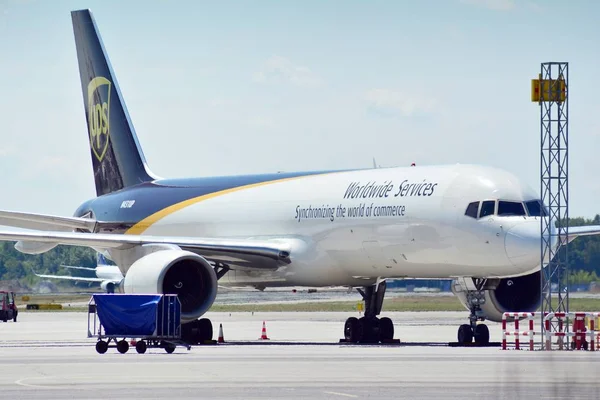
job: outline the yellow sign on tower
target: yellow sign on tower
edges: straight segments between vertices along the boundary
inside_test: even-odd
[[[538,79],[531,79],[531,102],[548,102],[552,101],[557,102],[564,102],[566,99],[566,84],[564,79],[562,76],[558,79],[545,80],[541,78],[541,74]]]

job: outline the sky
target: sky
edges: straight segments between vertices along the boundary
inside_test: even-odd
[[[591,218],[600,211],[600,121],[596,114],[600,108],[600,82],[596,77],[600,64],[600,3],[596,1],[515,0],[331,1],[158,1],[0,0],[0,209],[66,215],[71,215],[80,203],[95,196],[91,162],[70,11],[87,7],[93,12],[142,147],[152,171],[163,178],[372,167],[374,157],[380,166],[451,164],[484,164],[508,170],[539,192],[540,182],[540,106],[530,100],[530,81],[538,75],[542,61],[569,62],[569,215]]]

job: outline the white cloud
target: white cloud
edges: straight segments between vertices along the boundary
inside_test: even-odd
[[[395,91],[387,89],[371,89],[366,94],[365,99],[369,107],[379,112],[390,114],[399,114],[406,117],[414,116],[414,115],[432,112],[437,103],[435,99],[423,96],[413,95],[403,92]]]
[[[309,86],[311,87],[319,85],[321,81],[308,67],[294,64],[294,63],[285,57],[274,55],[267,60],[263,65],[260,71],[254,74],[254,81],[262,83],[290,83],[297,86]]]
[[[468,4],[483,7],[491,10],[500,11],[509,11],[515,9],[515,2],[512,0],[459,0],[464,4]]]

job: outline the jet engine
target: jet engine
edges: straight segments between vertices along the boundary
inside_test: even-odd
[[[103,291],[107,293],[114,293],[116,292],[123,293],[123,281],[118,282],[106,280],[101,282],[100,286]]]
[[[181,304],[181,322],[183,323],[195,320],[201,316],[212,306],[217,294],[217,277],[211,265],[202,257],[192,252],[181,250],[161,250],[144,256],[133,263],[127,272],[123,284],[124,293],[163,294],[177,294]]]
[[[497,279],[490,279],[484,288],[485,298],[485,303],[481,305],[481,309],[486,319],[496,322],[501,322],[503,313],[506,312],[536,312],[541,304],[541,277],[540,272],[536,272],[529,275],[511,278]],[[456,285],[452,285],[452,291],[458,298],[463,305],[468,309],[466,292],[465,288],[459,287],[457,291]]]

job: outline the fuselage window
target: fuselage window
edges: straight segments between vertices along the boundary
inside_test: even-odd
[[[543,207],[541,201],[539,200],[532,200],[534,201],[529,201],[525,203],[529,216],[547,216],[548,214],[545,207]]]
[[[479,202],[473,202],[469,204],[466,210],[465,215],[473,218],[477,219],[479,204]]]
[[[499,201],[498,208],[498,216],[526,216],[525,210],[523,206],[523,203],[519,202],[503,201]]]
[[[481,218],[489,215],[493,215],[495,211],[495,201],[491,200],[487,201],[483,201],[482,204],[479,216]]]

